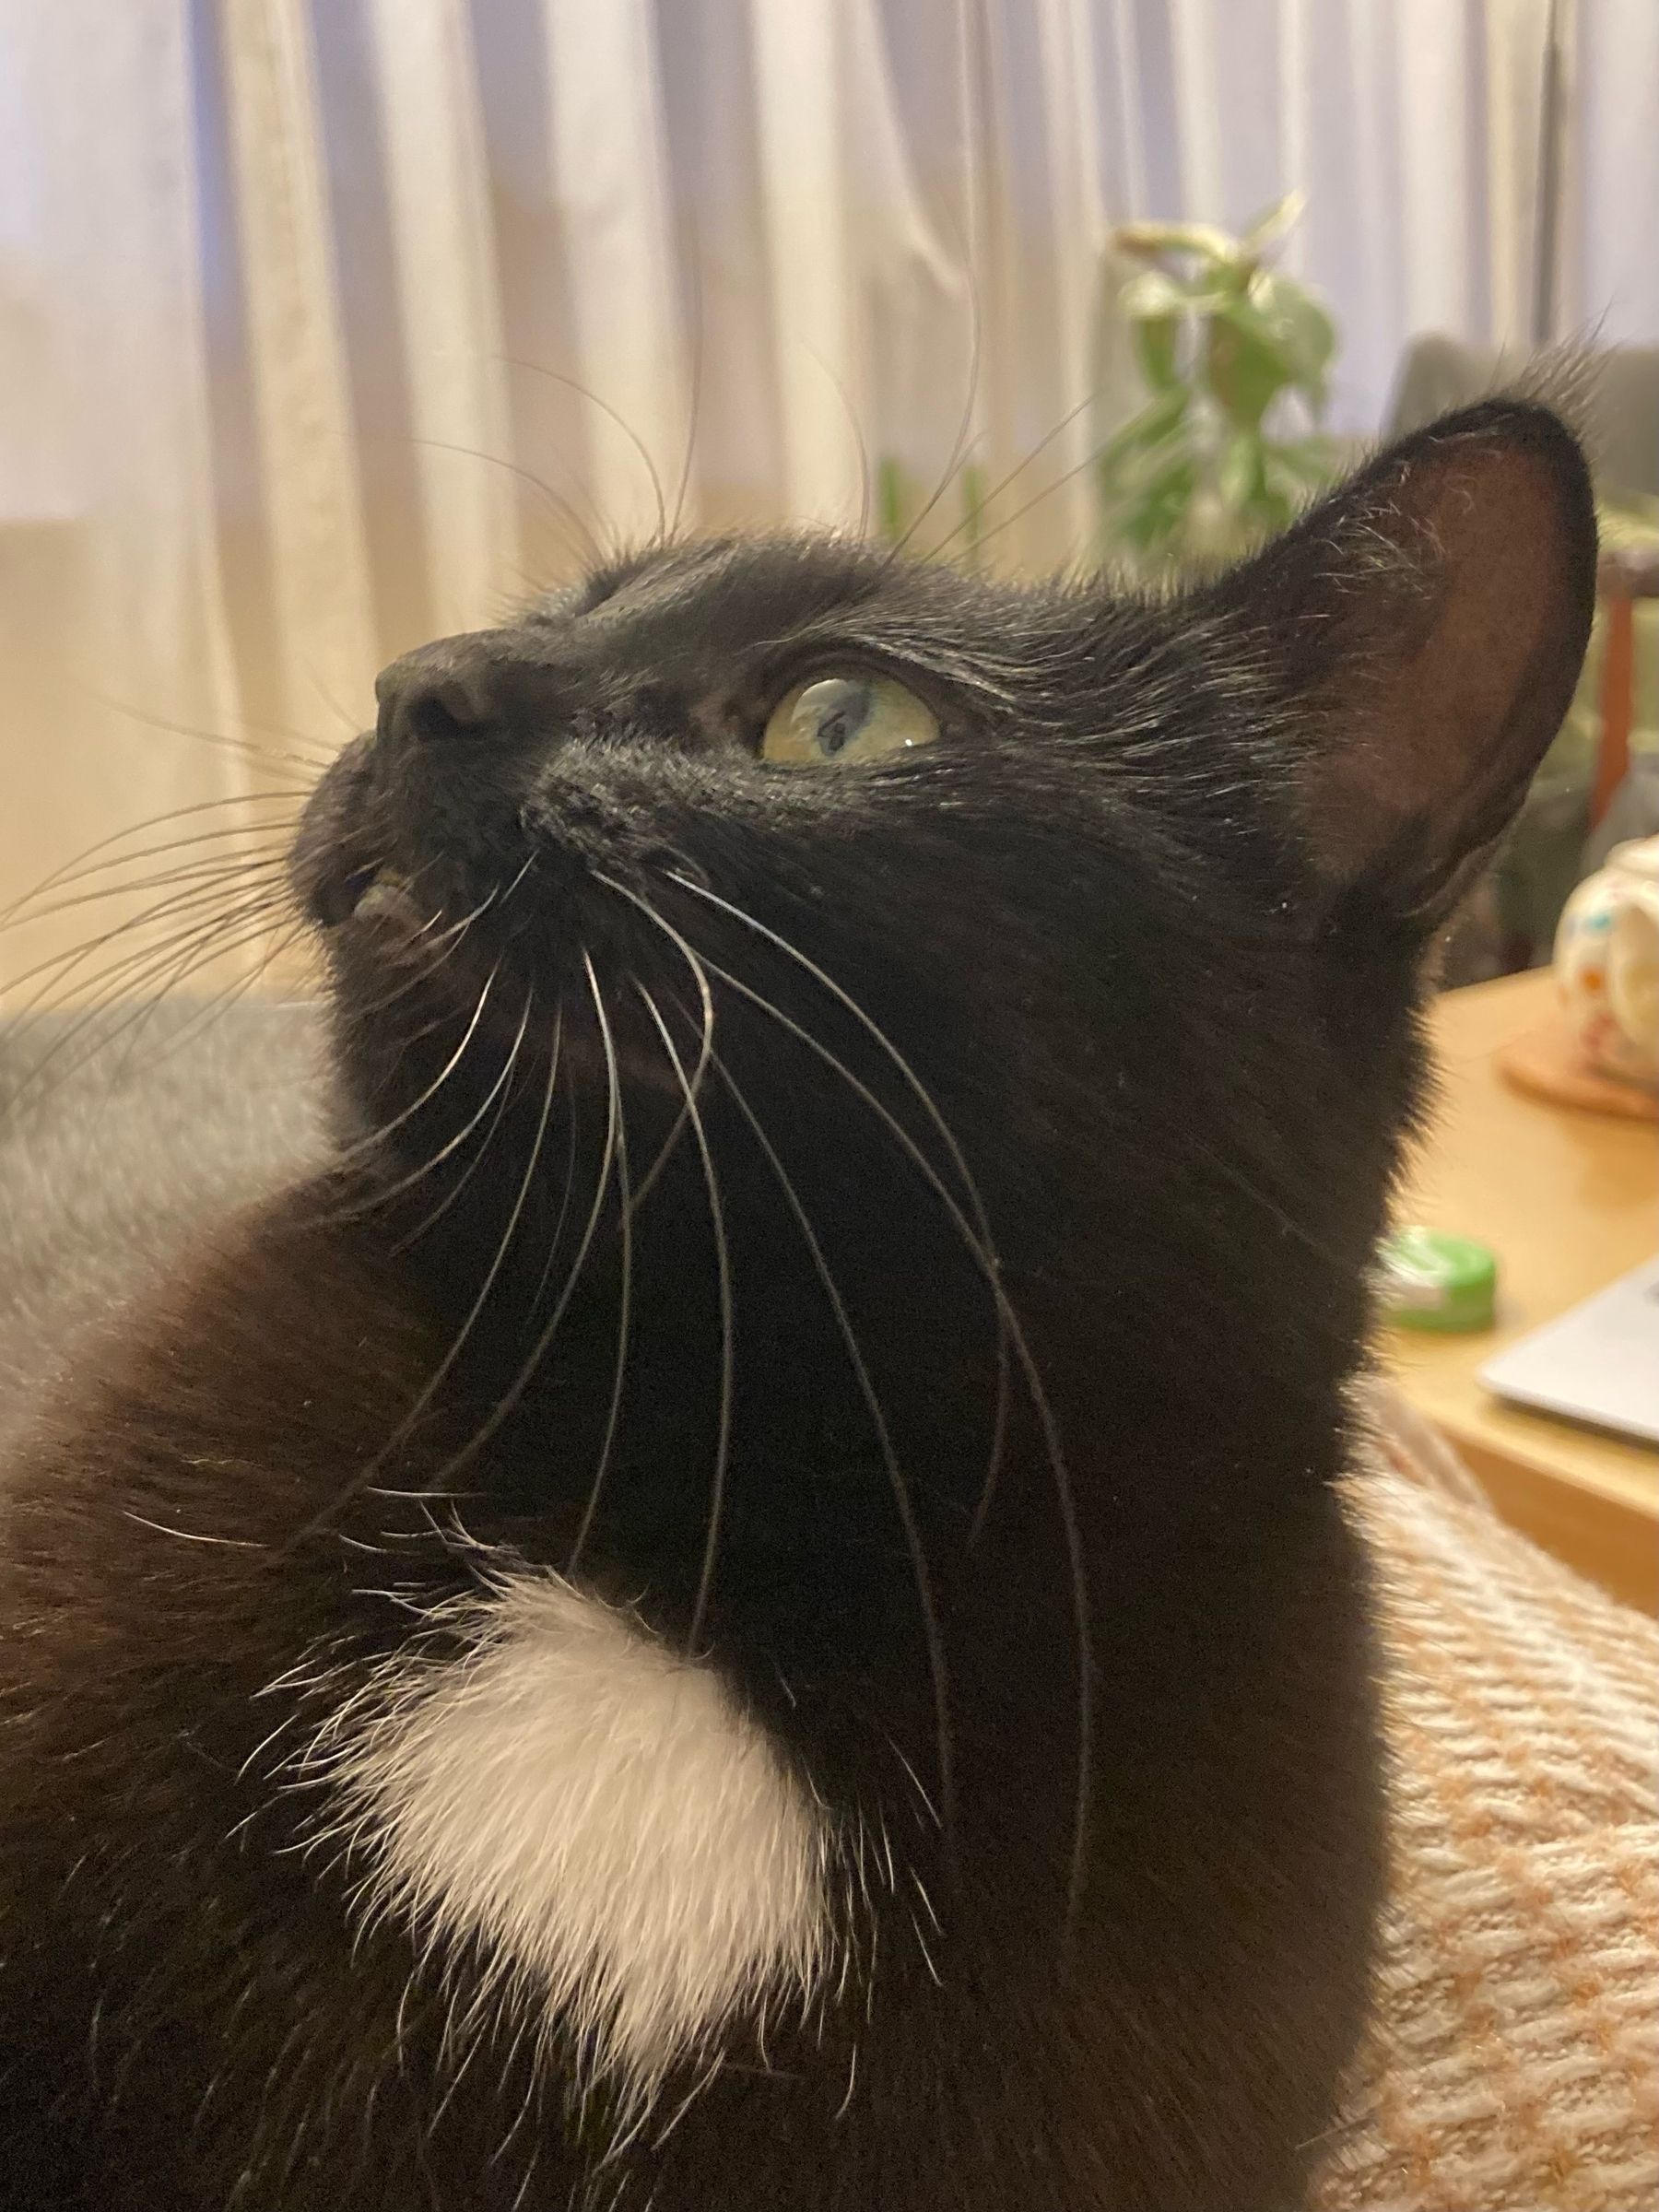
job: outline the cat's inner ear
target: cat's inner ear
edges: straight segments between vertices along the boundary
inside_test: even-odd
[[[1434,920],[1460,895],[1514,813],[1571,700],[1588,638],[1594,594],[1596,536],[1590,480],[1577,443],[1551,412],[1524,403],[1495,401],[1456,414],[1392,447],[1216,588],[1221,603],[1266,653],[1269,680],[1287,693],[1300,809],[1321,872],[1335,888],[1370,879],[1399,911]]]

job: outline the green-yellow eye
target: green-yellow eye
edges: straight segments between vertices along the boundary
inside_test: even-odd
[[[791,691],[773,711],[764,731],[760,757],[770,764],[802,768],[860,763],[881,759],[932,742],[941,734],[935,715],[913,693],[889,677],[859,675],[818,677]]]

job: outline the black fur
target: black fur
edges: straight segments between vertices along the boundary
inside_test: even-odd
[[[1255,561],[1182,600],[994,585],[831,540],[738,540],[650,551],[506,629],[430,647],[382,677],[381,722],[323,782],[294,864],[330,953],[343,1151],[328,1172],[239,1218],[117,1328],[10,1469],[4,1544],[0,2201],[125,2212],[375,2212],[606,2204],[769,2212],[1278,2212],[1300,2199],[1363,2021],[1382,1829],[1364,1563],[1337,1508],[1368,1324],[1366,1268],[1423,1078],[1414,1009],[1432,927],[1518,797],[1571,691],[1593,595],[1594,524],[1577,449],[1546,412],[1495,403],[1388,453]],[[888,1834],[897,1874],[846,1907],[854,1971],[801,2023],[739,2024],[616,2157],[604,2095],[572,2102],[569,2050],[536,2066],[512,2013],[468,2006],[481,1967],[352,1914],[359,1876],[292,1763],[330,1700],[412,1633],[409,1606],[469,1588],[482,1542],[563,1570],[606,1466],[578,1576],[706,1652],[840,1818]],[[852,665],[894,672],[938,713],[941,741],[877,767],[787,772],[754,757],[767,707],[805,674]],[[704,1006],[687,948],[706,964],[715,1025],[698,1099],[723,1203],[735,1328],[729,1453],[716,1545],[707,1551],[721,1417],[721,1285],[705,1175],[649,994],[690,1075]],[[615,1181],[602,1188],[612,1053],[634,1186],[674,1140],[630,1223],[628,1360],[607,1461],[625,1254]],[[821,1273],[755,1128],[759,1125],[819,1240]],[[866,1368],[861,1383],[823,1277],[830,1276]]]

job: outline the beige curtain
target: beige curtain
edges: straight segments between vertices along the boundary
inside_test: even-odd
[[[871,529],[918,523],[916,542],[1027,564],[1087,557],[1095,527],[1089,454],[1128,393],[1110,312],[1109,228],[1134,215],[1241,218],[1295,183],[1311,194],[1291,259],[1329,295],[1344,331],[1336,427],[1374,429],[1405,340],[1422,327],[1512,343],[1531,335],[1547,0],[0,0],[0,907],[99,841],[178,808],[201,834],[279,821],[308,767],[367,716],[375,666],[419,638],[490,620],[522,593],[641,533],[794,516]],[[1613,337],[1659,337],[1659,10],[1651,0],[1579,0],[1566,10],[1569,113],[1560,298],[1570,324]],[[34,962],[108,924],[81,877],[0,937],[0,1004],[27,1001]],[[137,966],[105,977],[94,959],[51,987],[112,994],[145,984]],[[243,968],[264,943],[252,923],[246,947],[197,946]],[[159,843],[160,826],[105,853]]]

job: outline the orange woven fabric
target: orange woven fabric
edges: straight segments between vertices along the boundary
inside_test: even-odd
[[[1352,1480],[1351,1503],[1376,1557],[1385,1660],[1384,1708],[1394,1771],[1391,1896],[1371,2045],[1314,2198],[1316,2212],[1643,2212],[1659,2205],[1659,1628],[1575,1577],[1499,1521],[1460,1465],[1395,1401],[1378,1400],[1376,1465]]]

